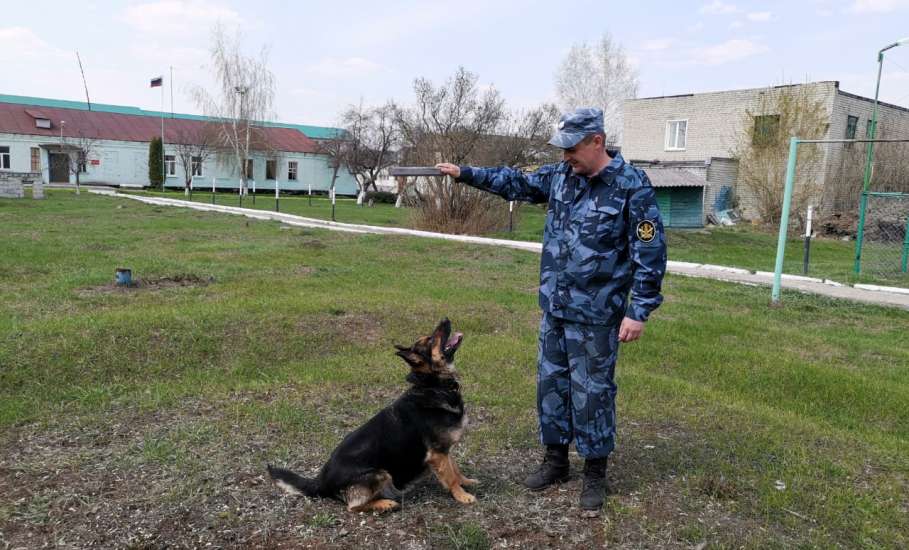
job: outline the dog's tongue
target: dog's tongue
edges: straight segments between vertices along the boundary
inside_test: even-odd
[[[455,332],[449,339],[446,344],[446,347],[456,347],[460,344],[463,334],[459,332]]]

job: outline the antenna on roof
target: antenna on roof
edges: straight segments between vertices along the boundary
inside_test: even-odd
[[[85,90],[87,103],[89,112],[91,110],[91,104],[90,100],[83,68],[80,57],[78,51],[76,51],[77,59],[82,77]]]

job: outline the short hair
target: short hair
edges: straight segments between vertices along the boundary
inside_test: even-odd
[[[603,143],[605,148],[606,142],[606,137],[605,133],[601,132],[597,132],[586,135],[581,142],[586,145],[592,141],[594,137],[599,136],[602,138]]]

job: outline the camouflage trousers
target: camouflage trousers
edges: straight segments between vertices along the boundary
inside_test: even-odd
[[[537,397],[541,439],[542,444],[568,444],[574,439],[578,453],[585,458],[596,458],[608,456],[615,446],[615,400],[617,388],[613,378],[618,349],[618,326],[608,326],[581,324],[563,320],[544,313],[540,329]]]

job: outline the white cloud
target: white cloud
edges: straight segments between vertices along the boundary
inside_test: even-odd
[[[659,39],[645,40],[641,48],[646,51],[659,51],[667,49],[673,44],[674,40],[670,38],[657,38]]]
[[[855,0],[850,9],[850,11],[857,13],[887,13],[902,9],[909,8],[909,0]]]
[[[325,58],[313,65],[308,66],[305,70],[308,73],[318,77],[337,78],[343,78],[360,77],[371,74],[375,74],[382,69],[382,65],[367,59],[359,57],[351,57],[347,58]]]
[[[736,5],[724,3],[720,0],[714,0],[709,4],[704,5],[699,9],[700,13],[711,14],[731,14],[738,13],[740,10]]]
[[[729,28],[732,29],[736,29],[740,28],[744,26],[744,22],[737,20],[730,23]]]
[[[237,26],[244,22],[239,13],[232,9],[207,0],[159,0],[161,1],[133,5],[127,8],[120,18],[128,24],[141,32],[160,34],[198,33],[201,29],[204,33],[216,23],[220,22],[229,27]]]
[[[718,65],[741,60],[756,55],[769,51],[767,46],[743,39],[733,39],[720,44],[696,49],[693,53],[695,58],[692,62],[696,64]]]
[[[698,32],[704,29],[704,23],[700,21],[688,26],[686,29],[689,32],[693,33]]]
[[[75,57],[74,53],[68,52],[52,46],[42,39],[31,29],[24,27],[9,27],[0,29],[0,59],[15,61],[20,61],[26,58],[33,59],[63,58],[71,55]]]
[[[772,20],[772,13],[768,11],[766,12],[752,12],[747,14],[747,20],[754,22],[766,22]]]

